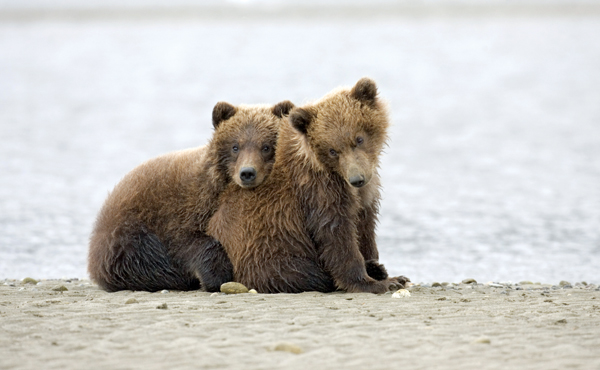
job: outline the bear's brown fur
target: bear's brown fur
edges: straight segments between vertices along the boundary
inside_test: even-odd
[[[209,223],[208,233],[221,242],[233,265],[234,279],[260,292],[297,292],[313,290],[327,292],[340,289],[352,292],[382,293],[391,288],[401,287],[409,280],[403,277],[389,278],[384,268],[377,263],[378,253],[375,241],[375,227],[379,201],[379,178],[377,171],[380,153],[385,142],[388,123],[387,111],[378,98],[376,86],[372,80],[366,78],[360,80],[353,88],[334,91],[315,103],[291,111],[289,118],[290,124],[281,124],[275,164],[269,178],[262,186],[250,191],[242,191],[230,185],[221,196],[221,205]]]
[[[92,279],[107,291],[128,290],[158,291],[163,289],[186,290],[202,288],[209,291],[217,291],[222,283],[233,280],[231,264],[220,244],[205,233],[208,222],[218,205],[218,196],[230,182],[240,189],[250,189],[260,185],[269,174],[274,162],[277,134],[283,118],[293,106],[288,100],[271,107],[263,106],[234,106],[223,102],[217,103],[213,110],[214,135],[207,146],[170,153],[153,159],[134,169],[118,183],[105,202],[97,218],[90,240],[88,270]]]

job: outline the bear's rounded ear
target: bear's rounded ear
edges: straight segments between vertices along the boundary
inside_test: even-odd
[[[350,95],[354,98],[362,102],[367,104],[372,107],[375,107],[376,103],[377,95],[377,87],[374,81],[369,78],[365,77],[357,82],[355,86],[351,90]]]
[[[219,102],[213,107],[212,117],[213,127],[216,129],[221,122],[226,120],[232,117],[236,113],[237,109],[232,105],[226,102]]]
[[[314,114],[308,110],[303,108],[294,108],[290,114],[289,118],[291,123],[293,127],[302,133],[306,134],[310,124],[314,118]]]
[[[289,115],[290,111],[296,106],[293,103],[288,100],[287,100],[280,102],[273,106],[272,111],[273,114],[281,119],[284,115],[285,116]]]

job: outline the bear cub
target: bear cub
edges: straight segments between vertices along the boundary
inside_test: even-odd
[[[220,244],[205,233],[209,220],[217,208],[219,195],[229,184],[245,191],[261,185],[268,177],[274,164],[278,131],[282,121],[293,107],[292,102],[284,101],[273,106],[235,106],[221,101],[214,106],[212,117],[214,135],[206,146],[169,153],[150,160],[134,169],[123,178],[109,195],[97,217],[90,239],[88,263],[88,270],[92,280],[107,291],[129,290],[157,291],[162,289],[183,290],[203,289],[209,291],[218,291],[222,283],[233,280],[232,265]]]
[[[270,176],[261,186],[249,192],[230,185],[221,196],[221,205],[210,221],[207,233],[221,242],[231,261],[235,281],[265,293],[314,291],[329,292],[340,289],[350,292],[384,293],[390,289],[402,287],[410,280],[404,277],[389,278],[383,266],[378,263],[378,252],[375,240],[375,228],[380,200],[378,167],[380,154],[386,141],[389,122],[386,108],[378,97],[376,84],[371,80],[363,77],[353,88],[336,90],[314,103],[292,110],[288,121],[281,125],[275,162]]]

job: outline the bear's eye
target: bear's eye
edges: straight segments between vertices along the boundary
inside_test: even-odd
[[[361,145],[364,141],[363,137],[360,137],[360,136],[356,138],[356,141],[357,145]]]
[[[270,152],[271,148],[269,145],[265,145],[262,147],[262,151],[266,153]]]
[[[330,149],[330,155],[334,157],[337,156],[337,152],[333,149]]]
[[[238,145],[234,145],[232,148],[232,150],[235,154],[236,153],[240,150],[239,149]]]

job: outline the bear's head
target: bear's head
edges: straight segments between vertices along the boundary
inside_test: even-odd
[[[215,105],[212,115],[213,124],[215,131],[211,141],[217,160],[218,170],[241,187],[251,189],[261,184],[269,174],[273,166],[278,132],[280,125],[294,106],[290,101],[283,101],[273,106],[253,105],[242,105],[237,107],[225,102],[220,102]]]
[[[363,78],[357,82],[355,86],[350,89],[335,90],[313,104],[293,109],[288,118],[295,129],[302,133],[311,153],[307,158],[312,161],[316,161],[313,167],[338,174],[354,187],[359,188],[367,184],[371,179],[379,163],[379,157],[387,138],[387,129],[389,125],[386,108],[377,95],[377,88],[375,82],[368,78]]]

